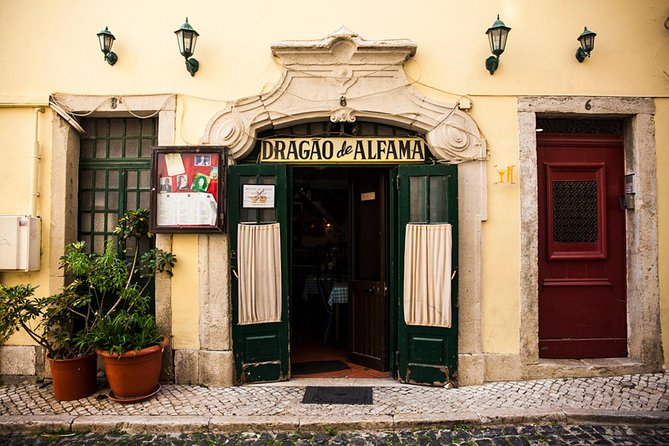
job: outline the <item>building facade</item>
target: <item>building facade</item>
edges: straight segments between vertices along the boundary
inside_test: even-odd
[[[651,372],[665,368],[669,338],[669,200],[669,81],[669,7],[660,0],[600,1],[534,5],[518,1],[386,3],[383,8],[345,0],[323,14],[309,2],[222,4],[207,1],[186,7],[176,2],[122,2],[103,14],[87,2],[3,2],[1,52],[12,65],[0,75],[0,176],[3,249],[20,260],[3,264],[2,284],[33,283],[43,295],[57,292],[67,280],[57,266],[66,243],[80,239],[99,250],[125,209],[151,207],[157,246],[173,251],[179,258],[173,276],[155,280],[155,310],[160,327],[173,338],[165,360],[165,380],[213,386],[291,379],[295,361],[331,346],[345,352],[349,361],[411,383],[468,385],[491,381]],[[0,348],[0,376],[46,375],[42,351],[20,332]],[[199,69],[187,71],[173,35],[186,16],[199,35],[194,52]],[[512,31],[492,73],[485,66],[490,54],[486,33],[498,15]],[[105,62],[95,35],[106,26],[114,35],[115,64]],[[581,63],[575,56],[584,25],[597,33],[594,49]],[[27,35],[31,24],[42,31]]]

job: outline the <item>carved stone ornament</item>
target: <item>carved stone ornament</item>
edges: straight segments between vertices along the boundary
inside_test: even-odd
[[[331,122],[355,122],[356,119],[355,110],[350,108],[346,107],[335,110],[331,113],[330,118]]]
[[[234,159],[242,159],[252,152],[256,133],[272,128],[276,129],[306,122],[329,120],[333,122],[353,122],[357,120],[377,122],[413,129],[425,135],[432,154],[440,160],[452,162],[485,159],[486,146],[474,121],[453,103],[446,103],[424,96],[413,88],[404,71],[404,63],[415,54],[416,44],[409,40],[366,40],[343,27],[323,39],[312,41],[283,41],[272,45],[272,52],[285,69],[276,87],[268,93],[235,101],[212,117],[207,125],[201,143],[211,145],[229,146],[229,155]]]

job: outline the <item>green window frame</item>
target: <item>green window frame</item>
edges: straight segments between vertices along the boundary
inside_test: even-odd
[[[86,242],[91,252],[102,252],[106,240],[113,238],[113,230],[126,211],[150,206],[151,169],[151,155],[157,146],[158,118],[141,119],[137,118],[90,118],[82,120],[82,126],[87,133],[80,140],[78,219],[78,239]]]

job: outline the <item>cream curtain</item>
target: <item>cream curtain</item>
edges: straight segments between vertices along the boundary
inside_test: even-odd
[[[276,322],[280,322],[282,308],[281,267],[280,224],[238,224],[238,258],[239,280],[238,318],[240,325]]]
[[[421,224],[407,224],[406,229],[404,264],[404,316],[406,324],[411,325],[429,326],[451,328],[451,278],[452,226],[448,224],[425,225]]]

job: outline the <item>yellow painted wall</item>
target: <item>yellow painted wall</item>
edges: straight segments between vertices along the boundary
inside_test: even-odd
[[[669,99],[656,100],[656,113],[655,117],[656,129],[657,173],[658,219],[659,253],[658,265],[660,282],[662,339],[664,352],[665,366],[669,363],[669,197]]]
[[[37,216],[41,216],[41,270],[32,272],[0,272],[0,284],[11,286],[24,283],[30,283],[37,286],[36,296],[48,295],[55,291],[49,289],[49,274],[51,270],[48,264],[49,240],[43,235],[48,233],[50,222],[49,207],[50,188],[51,138],[52,115],[49,110],[35,114],[36,107],[17,104],[16,107],[0,108],[0,198],[0,215],[30,215],[30,172],[35,135],[36,117],[38,128],[37,136],[40,147],[40,152],[38,192],[40,196],[37,200]],[[8,340],[7,345],[20,345],[31,344],[32,340],[22,330]]]
[[[186,3],[177,0],[141,1],[120,0],[105,8],[86,0],[27,1],[0,0],[0,52],[13,68],[0,72],[0,95],[21,96],[55,92],[137,94],[173,92],[213,99],[230,100],[259,93],[265,84],[276,82],[277,69],[270,56],[269,44],[283,39],[318,39],[344,25],[368,39],[410,38],[419,44],[416,59],[421,69],[420,81],[459,93],[504,95],[531,94],[654,95],[669,93],[661,63],[667,71],[666,31],[662,25],[669,11],[663,0],[566,0],[558,2],[531,2],[516,0],[483,0],[471,3],[454,0],[432,0],[410,4],[396,0],[383,3],[340,0],[325,13],[310,0],[223,2],[208,0]],[[484,68],[484,59],[490,55],[485,31],[493,22],[497,13],[512,28],[499,70],[491,77]],[[195,55],[202,65],[193,79],[186,71],[173,34],[187,15],[200,36]],[[117,38],[113,48],[119,58],[114,68],[104,63],[95,34],[107,25]],[[573,57],[584,25],[598,33],[593,57],[580,64]]]
[[[475,106],[471,112],[488,144],[489,155],[488,170],[488,219],[483,225],[483,348],[485,352],[505,353],[515,353],[519,352],[520,304],[519,299],[520,235],[519,161],[518,156],[519,147],[516,98],[508,97],[502,98],[474,97]],[[515,184],[509,184],[506,172],[502,183],[498,170],[506,171],[509,166],[513,166]]]
[[[11,214],[30,214],[29,198],[30,176],[26,174],[29,170],[34,138],[34,120],[32,108],[5,109],[0,109],[0,134],[4,136],[0,140],[0,152],[2,156],[2,163],[0,163],[0,194],[3,198],[2,213]],[[21,170],[23,175],[17,175],[17,170]]]
[[[368,2],[341,0],[325,7],[310,0],[224,2],[209,0],[186,2],[173,0],[117,1],[104,6],[88,0],[0,0],[0,53],[10,68],[0,70],[0,104],[47,96],[52,93],[114,95],[178,93],[175,144],[197,144],[209,119],[229,101],[269,90],[278,79],[280,69],[271,56],[270,45],[278,40],[319,39],[343,25],[367,39],[412,38],[419,49],[408,70],[419,91],[449,101],[467,93],[473,98],[471,113],[488,141],[490,151],[489,176],[489,219],[484,225],[484,279],[483,328],[485,352],[518,353],[520,225],[518,186],[495,185],[495,165],[518,164],[516,97],[524,95],[596,95],[669,97],[669,33],[662,25],[669,13],[666,0],[567,0],[557,1],[481,0],[474,2],[442,0]],[[32,144],[33,109],[0,109],[0,213],[27,212],[26,156]],[[175,348],[198,347],[197,262],[197,236],[177,235],[172,246],[179,259],[173,282],[173,331]],[[666,198],[669,194],[669,103],[658,100],[657,128],[660,237],[660,264],[665,342],[669,339],[669,210]],[[497,15],[512,29],[499,69],[492,77],[484,68],[484,60],[490,55],[485,32]],[[173,33],[187,17],[200,35],[194,57],[200,61],[200,71],[192,78],[186,71]],[[584,24],[598,34],[592,58],[579,65],[574,56]],[[107,25],[117,38],[113,48],[119,59],[113,68],[104,61],[95,34]],[[31,275],[0,273],[2,284],[29,280],[46,288],[50,271],[43,258],[43,270]],[[50,150],[49,113],[42,117],[43,165],[48,165]],[[39,201],[45,229],[49,226],[46,200]],[[48,172],[42,171],[42,194],[48,194]]]
[[[172,285],[172,332],[173,338],[172,347],[176,349],[199,349],[199,331],[198,326],[199,316],[199,291],[198,268],[198,235],[174,235],[172,243],[172,251],[177,257],[177,263],[173,270]]]

